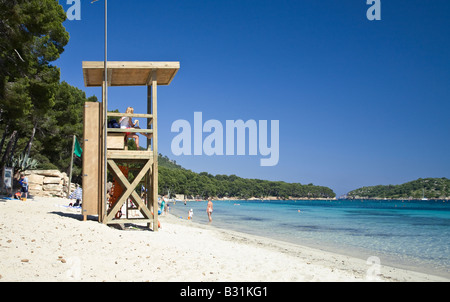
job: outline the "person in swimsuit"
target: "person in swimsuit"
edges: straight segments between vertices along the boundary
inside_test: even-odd
[[[208,201],[207,205],[207,209],[206,209],[209,220],[209,222],[212,222],[212,218],[211,215],[213,211],[213,204],[211,200],[211,198],[209,198]]]
[[[131,117],[123,117],[119,120],[120,128],[122,129],[126,129],[135,128],[136,125],[133,123]],[[136,144],[137,148],[139,148],[139,136],[135,133],[127,132],[126,135],[126,139],[134,139]],[[134,113],[134,109],[132,107],[128,107],[125,113],[130,114]]]
[[[139,122],[137,119],[133,124],[131,117],[123,117],[119,120],[120,128],[123,129],[127,129],[134,128],[141,129],[139,126]],[[139,151],[139,136],[135,133],[127,132],[126,134],[126,138],[129,139],[134,139],[136,144],[136,146]],[[125,113],[129,114],[133,114],[134,112],[134,108],[132,107],[128,107]],[[147,138],[151,138],[151,135],[146,133],[142,133],[142,135],[146,136]]]

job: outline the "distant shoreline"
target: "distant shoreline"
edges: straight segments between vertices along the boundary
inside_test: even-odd
[[[311,201],[317,200],[324,201],[335,201],[339,200],[350,201],[354,200],[383,201],[436,201],[449,202],[450,199],[434,198],[429,198],[425,200],[420,199],[398,198],[291,198],[287,199],[275,197],[257,198],[255,197],[246,199],[237,197],[221,198],[213,197],[212,200],[221,201],[233,200],[236,201],[296,201],[294,200]],[[186,199],[186,202],[203,201],[207,201],[204,199]],[[175,200],[178,202],[182,202],[185,200]],[[172,199],[169,200],[172,201]]]

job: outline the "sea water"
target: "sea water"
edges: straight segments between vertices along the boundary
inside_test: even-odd
[[[442,276],[450,278],[450,202],[441,201],[375,200],[336,200],[326,201],[320,200],[302,201],[244,201],[229,200],[225,201],[214,201],[214,209],[212,226],[280,240],[366,259],[372,256],[379,257],[381,265],[388,265]],[[208,224],[205,201],[200,202],[170,203],[170,213],[181,219],[187,219],[187,212],[192,208],[194,212],[193,221],[202,224]]]

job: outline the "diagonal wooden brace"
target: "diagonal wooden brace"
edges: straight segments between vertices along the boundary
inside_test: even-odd
[[[106,223],[112,220],[117,212],[122,206],[129,196],[132,200],[138,207],[141,213],[148,219],[152,219],[153,215],[136,192],[134,188],[136,187],[149,170],[152,164],[152,160],[147,161],[147,162],[144,166],[131,184],[129,183],[128,179],[124,176],[114,160],[108,160],[108,166],[114,175],[120,183],[126,189],[123,193],[119,199],[114,205],[111,210],[106,219]]]

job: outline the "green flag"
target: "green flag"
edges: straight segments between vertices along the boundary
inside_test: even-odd
[[[79,157],[81,157],[83,151],[82,150],[80,143],[79,143],[77,138],[75,136],[75,141],[74,154]]]

